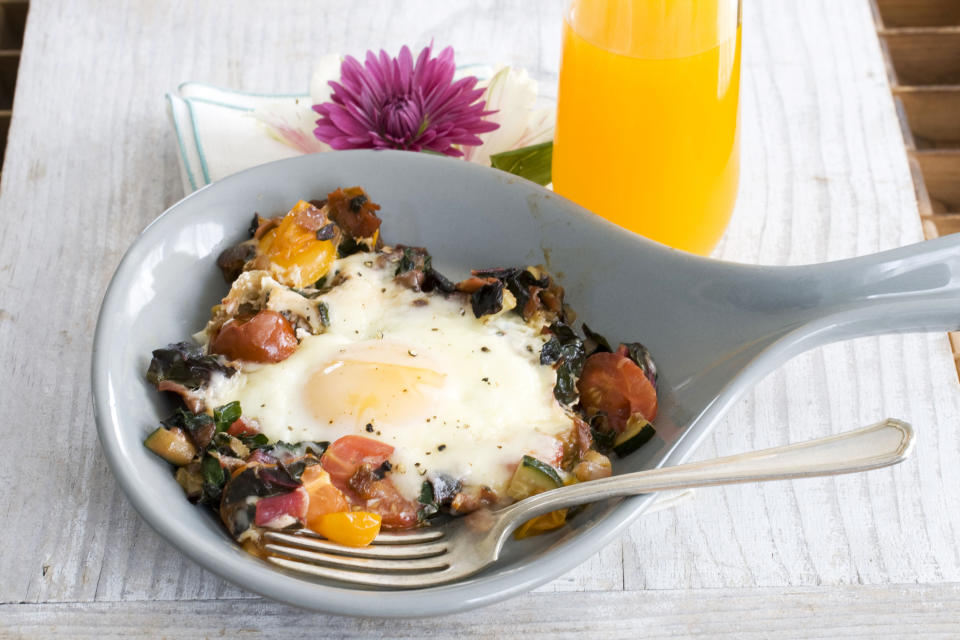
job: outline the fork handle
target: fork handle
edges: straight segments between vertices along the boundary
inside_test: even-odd
[[[914,442],[914,430],[909,424],[895,419],[889,419],[867,427],[805,442],[720,458],[620,475],[559,488],[532,496],[506,508],[500,521],[509,531],[530,518],[559,509],[615,497],[622,497],[658,491],[683,489],[728,484],[843,474],[875,469],[899,463],[910,455]]]

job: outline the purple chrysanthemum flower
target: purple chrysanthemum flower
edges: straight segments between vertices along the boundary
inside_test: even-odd
[[[477,135],[495,130],[500,125],[483,120],[494,111],[484,111],[483,90],[475,88],[478,79],[472,76],[453,81],[455,70],[453,48],[447,47],[435,58],[431,57],[431,46],[426,47],[419,55],[415,64],[408,46],[403,46],[397,58],[391,58],[383,49],[378,56],[368,50],[364,66],[349,55],[342,62],[340,82],[329,82],[333,90],[329,102],[312,106],[320,116],[313,134],[334,149],[389,148],[416,151],[428,150],[454,156],[464,155],[455,145],[478,145],[483,142]]]

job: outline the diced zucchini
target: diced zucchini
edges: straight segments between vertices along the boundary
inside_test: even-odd
[[[197,450],[184,431],[176,428],[170,429],[159,427],[146,438],[144,445],[149,449],[172,464],[179,466],[187,465],[195,457]]]
[[[193,499],[199,498],[202,492],[203,484],[203,477],[198,464],[192,464],[187,466],[183,466],[177,469],[175,476],[176,481],[180,484],[188,498]]]
[[[655,429],[651,424],[638,413],[632,416],[628,421],[625,430],[614,440],[613,449],[617,456],[622,458],[637,450],[640,447],[648,442],[655,434]]]
[[[521,500],[540,492],[560,487],[563,483],[559,475],[553,467],[531,456],[524,455],[513,476],[507,491],[508,496],[515,500]]]

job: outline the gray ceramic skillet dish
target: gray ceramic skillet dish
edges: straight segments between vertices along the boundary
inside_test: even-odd
[[[682,462],[738,397],[770,371],[801,351],[833,341],[877,333],[960,329],[960,234],[856,259],[799,267],[748,266],[705,259],[664,247],[618,228],[539,186],[498,171],[447,158],[403,152],[352,151],[304,156],[256,167],[206,187],[175,204],[142,232],[123,258],[106,293],[99,316],[92,361],[93,398],[100,440],[113,472],[137,511],[159,534],[201,566],[242,587],[274,599],[313,610],[354,616],[413,617],[440,615],[488,605],[529,590],[573,568],[615,537],[650,505],[652,495],[594,505],[557,532],[508,544],[497,564],[475,576],[450,585],[410,591],[368,590],[315,580],[274,567],[240,550],[209,511],[188,503],[166,464],[141,445],[145,436],[174,408],[143,379],[152,349],[185,339],[205,324],[209,308],[227,292],[214,260],[223,249],[243,239],[254,210],[268,216],[287,211],[296,200],[322,197],[335,187],[361,185],[382,208],[385,242],[427,246],[442,272],[457,280],[471,268],[546,263],[566,288],[568,302],[591,327],[615,341],[644,341],[659,365],[661,406],[656,439],[615,466],[615,474]]]

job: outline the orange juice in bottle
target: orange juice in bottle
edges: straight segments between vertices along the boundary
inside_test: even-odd
[[[727,226],[736,198],[739,173],[738,133],[740,66],[740,21],[738,0],[573,0],[565,17],[552,174],[555,190],[586,208],[626,228],[673,247],[705,255],[711,251]]]

